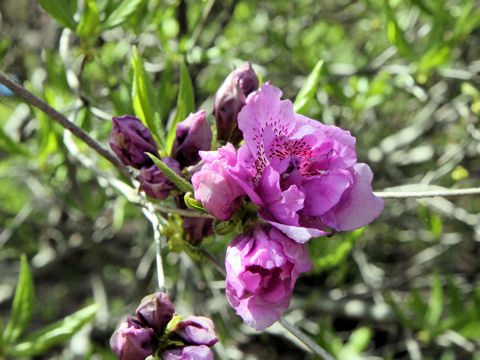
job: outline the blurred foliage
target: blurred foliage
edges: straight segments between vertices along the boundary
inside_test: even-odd
[[[358,160],[370,163],[375,175],[374,190],[416,184],[407,190],[420,190],[429,184],[452,189],[477,186],[480,175],[480,6],[476,0],[369,0],[355,1],[151,0],[5,0],[0,2],[0,68],[18,79],[26,87],[106,145],[113,115],[136,114],[149,126],[164,149],[171,145],[174,127],[188,112],[204,108],[211,115],[213,94],[233,67],[250,60],[264,82],[270,80],[307,116],[345,128],[357,138]],[[92,302],[100,304],[94,322],[63,343],[52,347],[36,358],[112,359],[107,342],[119,320],[131,312],[142,297],[156,288],[155,257],[151,227],[138,208],[81,162],[82,155],[113,178],[124,178],[107,162],[68,134],[48,117],[0,87],[0,318],[4,324],[13,316],[30,317],[33,334],[42,334],[42,328]],[[388,200],[382,217],[364,229],[313,240],[308,244],[314,270],[299,279],[287,317],[339,359],[480,359],[480,264],[480,199],[471,197],[445,199]],[[163,255],[168,288],[178,311],[213,317],[222,342],[215,346],[218,359],[310,359],[314,358],[274,327],[262,333],[253,333],[240,323],[224,297],[222,277],[210,266],[164,248]],[[26,254],[31,266],[37,306],[30,313],[16,312],[14,300],[21,254]],[[204,241],[204,246],[221,260],[232,234]],[[8,338],[24,331],[5,330]]]

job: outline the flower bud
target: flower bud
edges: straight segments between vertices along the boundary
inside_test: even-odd
[[[216,119],[217,133],[217,139],[231,142],[236,145],[242,138],[242,134],[237,125],[237,116],[241,109],[245,104],[247,96],[258,88],[259,81],[249,61],[237,69],[230,73],[215,95],[214,100],[214,108],[213,113]]]
[[[157,292],[143,298],[140,304],[136,310],[136,315],[140,322],[146,326],[153,328],[158,334],[161,334],[163,330],[171,319],[172,319],[175,309],[166,293],[161,292]]]
[[[171,190],[177,186],[170,180],[164,174],[156,165],[153,165],[149,167],[142,167],[139,174],[138,179],[140,182],[140,189],[144,191],[148,195],[153,198],[161,200],[167,198]],[[180,175],[183,176],[179,165],[177,161],[168,157],[164,157],[162,160],[165,164],[176,172]]]
[[[121,323],[112,336],[110,340],[110,347],[120,360],[135,360],[144,359],[150,355],[152,355],[156,346],[156,337],[153,329],[144,327],[136,320],[132,318],[128,318]]]
[[[196,164],[200,159],[198,152],[201,150],[210,150],[212,139],[212,132],[210,126],[207,121],[205,115],[205,111],[202,110],[196,113],[192,113],[182,122],[178,123],[176,131],[176,136],[174,140],[171,153],[171,157],[178,161],[180,164],[181,168]]]
[[[113,117],[113,128],[109,138],[109,145],[122,162],[124,164],[139,169],[144,166],[149,166],[154,163],[144,152],[148,152],[153,154],[157,154],[157,145],[152,135],[146,126],[136,117],[127,115],[120,117]]]
[[[166,350],[161,355],[162,360],[214,360],[213,354],[209,347],[204,345],[198,346],[186,346],[181,348]]]
[[[212,346],[219,341],[216,331],[216,329],[212,320],[208,318],[200,316],[190,316],[177,324],[173,331],[184,340],[187,344],[198,345],[203,345]]]

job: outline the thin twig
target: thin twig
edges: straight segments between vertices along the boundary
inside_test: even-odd
[[[0,71],[0,83],[9,88],[14,93],[22,98],[30,104],[38,108],[55,121],[68,130],[94,150],[114,165],[118,169],[128,177],[131,177],[130,173],[115,156],[87,134],[84,130],[80,128],[70,121],[62,114],[56,110],[27,90],[20,84],[10,78],[4,73]]]
[[[277,322],[285,328],[289,332],[293,335],[306,346],[315,353],[320,356],[325,360],[334,360],[334,358],[325,350],[313,341],[307,336],[292,324],[285,319],[284,317],[280,317],[280,318]]]
[[[166,293],[165,282],[165,275],[163,269],[163,260],[161,255],[162,241],[163,237],[162,230],[162,226],[158,215],[152,208],[150,204],[146,204],[148,208],[143,208],[142,210],[144,214],[151,223],[153,229],[156,252],[157,279],[159,290]]]
[[[388,199],[394,199],[417,198],[440,197],[450,197],[467,196],[471,196],[480,195],[480,188],[468,188],[464,189],[457,189],[451,190],[447,189],[443,190],[421,191],[417,192],[413,191],[397,192],[392,191],[378,192],[373,193],[378,197]]]
[[[217,270],[220,273],[225,277],[226,277],[226,272],[224,267],[220,265],[216,259],[209,251],[204,248],[201,248],[201,251],[206,260],[210,262]]]

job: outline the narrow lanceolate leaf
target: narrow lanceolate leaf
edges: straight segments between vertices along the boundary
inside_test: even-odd
[[[293,105],[294,109],[296,113],[304,114],[314,96],[315,96],[324,62],[321,60],[317,62],[317,63],[312,71],[307,78],[304,84],[300,90],[297,96]]]
[[[42,7],[45,10],[61,25],[75,31],[77,27],[77,24],[74,19],[74,15],[76,11],[76,1],[68,0],[38,0],[38,2]]]
[[[95,0],[86,0],[84,3],[84,7],[82,15],[79,23],[76,30],[77,34],[82,37],[85,38],[95,35],[97,28],[99,24],[99,11],[97,6]]]
[[[21,357],[34,356],[42,353],[51,347],[67,340],[73,336],[84,325],[92,319],[98,309],[98,304],[92,304],[68,316],[63,319],[37,331],[28,336],[21,342],[6,349],[6,354],[15,357]]]
[[[7,344],[11,344],[22,334],[29,324],[33,313],[35,299],[33,279],[29,267],[28,262],[25,255],[22,255],[21,260],[21,264],[19,278],[12,306],[11,316],[3,335],[4,343]]]
[[[120,25],[127,21],[131,15],[132,16],[144,0],[123,0],[108,16],[105,20],[102,25],[102,30],[106,30]]]
[[[159,159],[150,153],[146,153],[154,162],[167,178],[168,178],[182,191],[187,193],[189,192],[193,193],[193,185],[184,179]]]
[[[410,44],[408,43],[406,39],[403,31],[398,24],[393,10],[390,6],[388,1],[384,1],[384,7],[387,19],[387,33],[389,41],[395,46],[400,54],[415,61],[415,55]]]
[[[177,111],[168,132],[166,145],[167,153],[170,153],[172,147],[176,132],[176,127],[178,123],[186,118],[190,113],[194,112],[195,108],[194,99],[194,92],[193,87],[190,76],[188,72],[188,69],[184,61],[181,62],[180,85],[177,101]]]
[[[144,65],[138,50],[134,46],[131,60],[134,72],[133,85],[133,107],[137,115],[152,133],[158,143],[163,147],[164,140],[163,127],[156,125],[160,123],[158,107],[152,83],[150,78],[144,69]]]
[[[433,329],[438,323],[440,319],[442,313],[443,307],[443,291],[440,278],[439,278],[438,274],[435,274],[433,280],[433,285],[430,297],[430,299],[427,311],[425,315],[425,322],[428,328]]]
[[[15,141],[10,137],[6,134],[2,128],[0,128],[0,148],[8,152],[13,154],[17,154],[27,156],[31,156],[31,154],[19,143]]]

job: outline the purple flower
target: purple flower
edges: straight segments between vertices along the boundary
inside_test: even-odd
[[[156,293],[145,296],[136,310],[136,315],[139,321],[144,325],[153,328],[156,332],[160,334],[172,318],[175,311],[174,307],[172,304],[168,295],[162,292],[156,292]]]
[[[294,113],[291,100],[280,100],[282,93],[278,88],[268,84],[263,84],[261,89],[250,95],[246,104],[238,115],[238,124],[243,133],[245,142],[238,151],[238,162],[235,169],[228,171],[254,202],[261,207],[259,214],[263,219],[279,229],[286,235],[298,242],[304,243],[311,238],[327,234],[332,230],[338,231],[352,230],[365,226],[378,216],[383,210],[384,201],[374,196],[371,188],[372,172],[367,164],[357,162],[355,147],[355,138],[348,132],[334,126],[327,126],[301,115]]]
[[[279,318],[289,305],[295,282],[299,274],[310,270],[312,266],[308,256],[306,246],[289,239],[276,229],[265,225],[236,237],[229,246],[227,250],[225,263],[226,269],[226,296],[232,306],[247,324],[257,330],[262,330],[271,325]]]
[[[139,169],[144,166],[149,166],[154,163],[144,152],[148,152],[153,154],[157,154],[157,145],[151,133],[138,118],[128,115],[120,117],[113,117],[113,128],[109,138],[109,142],[110,146],[115,153],[124,164]]]
[[[173,331],[184,340],[187,344],[198,345],[203,345],[212,346],[219,341],[216,330],[212,320],[208,318],[199,316],[190,316],[177,324]]]
[[[202,110],[198,112],[190,114],[186,119],[178,124],[176,130],[176,136],[172,146],[171,157],[178,161],[182,168],[188,166],[196,164],[200,160],[199,151],[202,150],[210,150],[212,139],[212,132],[210,126],[206,120],[205,111]]]
[[[132,318],[128,318],[124,321],[123,321],[115,331],[110,340],[110,347],[120,360],[138,360],[143,359],[153,354],[156,344],[156,339],[154,330],[150,328],[145,328],[136,320]]]
[[[229,176],[229,171],[236,166],[237,158],[237,152],[231,143],[226,145],[216,151],[200,152],[200,156],[204,161],[202,168],[198,171],[194,173],[191,180],[195,191],[195,199],[201,202],[206,210],[213,215],[222,220],[229,220],[235,212],[240,207],[240,197],[245,193],[233,178]]]
[[[161,355],[162,360],[213,360],[214,358],[213,354],[209,347],[204,345],[198,346],[187,346],[180,348],[168,350],[164,351]]]
[[[213,113],[216,119],[217,133],[218,140],[230,141],[236,144],[242,139],[242,135],[237,126],[237,116],[242,107],[245,105],[246,98],[250,93],[258,88],[258,79],[250,63],[248,62],[237,69],[230,73],[215,95],[214,102],[214,109]]]
[[[169,194],[172,189],[176,188],[176,185],[164,175],[162,171],[155,165],[148,167],[142,167],[139,174],[138,179],[140,183],[140,189],[153,198],[161,200],[167,198]],[[180,169],[179,163],[175,160],[165,156],[162,160],[166,165],[182,176],[183,175]]]

